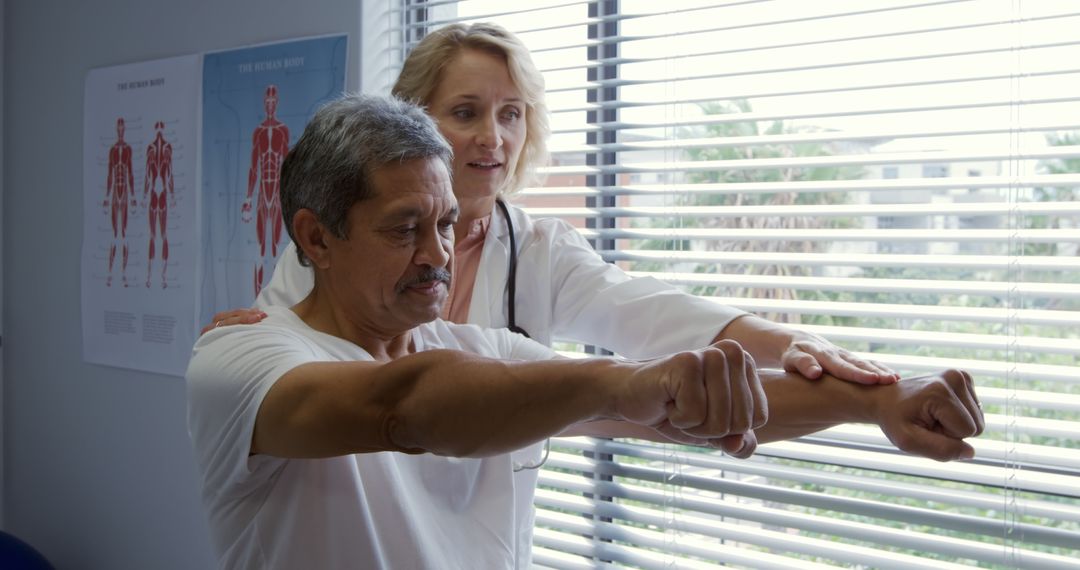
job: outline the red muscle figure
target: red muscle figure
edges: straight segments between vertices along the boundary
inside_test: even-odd
[[[117,119],[116,127],[118,138],[109,150],[106,196],[103,205],[106,209],[111,209],[111,218],[113,233],[113,241],[110,247],[106,285],[111,287],[113,265],[118,244],[122,250],[122,259],[121,274],[123,285],[127,287],[126,268],[128,257],[128,247],[126,241],[126,230],[128,214],[128,202],[130,198],[132,208],[136,205],[134,195],[134,185],[132,165],[132,152],[130,147],[124,140],[125,124],[122,117]]]
[[[173,206],[175,206],[175,199],[172,163],[172,147],[163,136],[164,123],[159,121],[155,123],[156,136],[146,149],[146,169],[144,179],[144,203],[148,204],[150,235],[146,287],[151,287],[151,273],[155,252],[155,239],[159,231],[162,244],[161,248],[162,266],[161,272],[162,288],[167,288],[166,273],[169,254],[166,230],[167,214],[166,191]],[[161,188],[157,188],[157,182],[160,178]]]
[[[275,118],[278,97],[277,86],[269,85],[265,92],[264,103],[266,118],[253,132],[251,163],[249,173],[246,199],[242,207],[241,217],[243,222],[251,222],[252,199],[258,182],[258,201],[256,211],[256,225],[261,258],[254,269],[255,295],[260,292],[263,284],[264,266],[268,263],[273,264],[277,256],[277,245],[280,238],[283,224],[279,192],[280,166],[288,151],[289,133],[286,125]]]

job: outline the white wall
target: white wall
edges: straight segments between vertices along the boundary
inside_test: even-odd
[[[79,263],[82,222],[82,95],[87,69],[316,34],[349,33],[351,63],[359,63],[360,0],[256,0],[167,2],[158,0],[9,0],[3,17],[3,165],[2,256],[3,406],[2,411],[4,528],[38,547],[59,569],[200,569],[214,566],[185,420],[185,391],[182,379],[86,364],[81,361]],[[350,73],[346,86],[359,86],[358,73]]]

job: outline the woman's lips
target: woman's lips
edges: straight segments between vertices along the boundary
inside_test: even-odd
[[[468,167],[483,170],[494,170],[502,167],[504,165],[502,163],[497,161],[482,160],[480,161],[474,161],[467,163]]]

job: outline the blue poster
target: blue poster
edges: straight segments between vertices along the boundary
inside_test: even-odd
[[[347,37],[342,35],[296,40],[208,54],[203,59],[202,205],[202,254],[200,323],[207,324],[217,311],[251,306],[258,292],[270,280],[276,260],[289,238],[283,225],[279,194],[280,164],[318,107],[343,93],[346,70]]]

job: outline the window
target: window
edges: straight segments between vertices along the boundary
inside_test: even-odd
[[[404,50],[427,31],[453,21],[496,21],[520,35],[546,76],[553,131],[547,185],[526,192],[531,214],[573,219],[606,259],[634,273],[658,276],[690,292],[814,332],[909,374],[958,366],[975,374],[989,423],[973,461],[942,464],[897,453],[874,427],[844,426],[795,441],[762,446],[754,458],[740,461],[686,446],[582,439],[555,442],[537,497],[536,564],[549,567],[584,568],[606,563],[641,568],[706,567],[1059,568],[1080,566],[1080,229],[1080,38],[1080,6],[1065,0],[834,1],[768,0],[693,2],[536,0],[525,2],[405,0],[396,5],[394,29]]]

